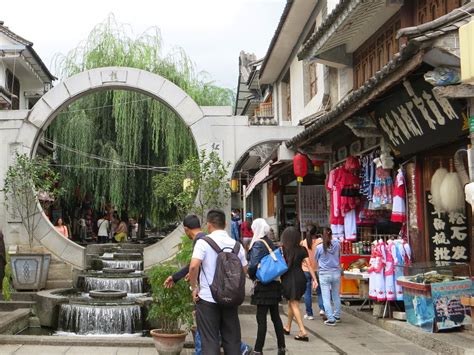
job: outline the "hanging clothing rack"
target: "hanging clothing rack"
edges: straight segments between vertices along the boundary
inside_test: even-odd
[[[368,148],[361,151],[356,154],[352,155],[347,155],[350,156],[355,156],[359,157],[374,150],[379,149],[380,149],[381,145],[379,144],[377,144],[373,146]],[[345,158],[336,162],[332,163],[332,167],[334,168],[334,167],[343,163],[347,160],[348,157]]]

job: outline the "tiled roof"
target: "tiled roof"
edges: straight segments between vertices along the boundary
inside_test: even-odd
[[[344,119],[342,115],[345,111],[351,108],[376,89],[381,82],[391,74],[402,67],[420,51],[420,46],[413,42],[411,42],[400,50],[400,53],[395,54],[394,58],[372,77],[365,82],[360,88],[352,92],[344,99],[336,105],[334,109],[322,115],[318,112],[320,116],[313,124],[291,139],[286,142],[286,147],[293,147],[298,145],[314,136],[318,135],[318,130],[330,123],[335,124],[335,122],[343,121]]]
[[[474,15],[474,2],[471,2],[455,10],[432,21],[416,26],[404,28],[398,31],[397,38],[405,37],[411,40],[420,42],[427,41],[458,29],[465,24],[469,23]]]
[[[31,54],[31,55],[39,65],[48,78],[52,81],[58,79],[53,75],[51,73],[47,67],[39,56],[33,48],[33,43],[27,40],[13,32],[7,27],[3,25],[3,22],[0,22],[0,33],[2,33],[8,37],[21,44],[25,46]]]
[[[322,38],[323,35],[327,32],[334,22],[344,11],[354,0],[341,0],[337,6],[333,10],[326,18],[318,28],[311,36],[303,45],[297,56],[301,60],[305,58],[309,54],[311,50],[318,40]]]
[[[308,122],[314,121],[315,122],[302,132],[286,142],[287,147],[294,147],[302,144],[306,141],[319,135],[324,126],[330,124],[335,125],[344,120],[343,114],[359,102],[372,93],[377,90],[379,85],[391,74],[398,70],[419,52],[424,45],[425,41],[431,40],[456,30],[464,24],[469,22],[474,11],[474,3],[471,2],[433,21],[418,26],[405,28],[398,31],[397,37],[407,37],[409,41],[394,58],[372,77],[365,82],[360,88],[350,93],[347,97],[337,104],[335,108],[327,113],[321,116],[319,112],[314,114],[314,118],[310,116],[304,119]],[[328,22],[329,18],[336,15],[343,10],[343,6],[353,0],[342,0],[339,4],[327,19],[326,23],[321,26],[328,28],[334,19]],[[312,36],[313,37],[318,34],[319,30]]]
[[[284,9],[278,25],[270,44],[260,69],[260,76],[264,71],[266,66],[274,47],[275,46],[278,39],[281,31],[293,4],[294,0],[287,0],[287,1],[286,5]]]

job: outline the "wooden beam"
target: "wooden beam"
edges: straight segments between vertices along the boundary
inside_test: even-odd
[[[458,84],[460,85],[440,86],[436,87],[432,90],[442,97],[453,98],[467,98],[474,97],[474,85],[470,84]]]

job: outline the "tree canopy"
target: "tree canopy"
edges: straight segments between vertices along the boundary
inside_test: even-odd
[[[166,199],[157,197],[152,193],[152,179],[157,170],[151,167],[172,167],[183,163],[187,158],[199,155],[190,130],[176,114],[160,102],[137,92],[115,90],[93,93],[75,101],[54,120],[46,132],[46,138],[56,143],[56,160],[63,178],[62,183],[66,191],[65,202],[71,204],[81,194],[88,194],[93,205],[98,209],[108,201],[121,210],[127,210],[133,214],[144,214],[159,222],[172,221],[175,217],[170,214],[169,203]],[[196,73],[193,63],[181,48],[177,48],[166,54],[162,50],[162,41],[159,29],[155,27],[138,36],[134,36],[130,26],[118,23],[112,14],[108,19],[93,29],[86,41],[65,55],[56,57],[56,73],[62,79],[82,71],[98,67],[113,66],[133,67],[159,74],[179,86],[199,104],[205,106],[232,105],[234,94],[230,89],[220,88],[210,81],[205,73]]]

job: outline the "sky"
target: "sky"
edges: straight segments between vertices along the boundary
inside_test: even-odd
[[[56,53],[65,54],[86,38],[95,25],[105,20],[112,12],[118,22],[130,24],[136,36],[153,26],[160,28],[166,51],[174,47],[182,47],[195,64],[197,71],[205,71],[216,84],[233,89],[237,87],[238,73],[238,60],[240,51],[253,52],[260,58],[265,55],[287,0],[126,0],[82,0],[78,1],[64,0],[24,0],[16,1],[2,2],[0,18],[12,31],[34,43],[34,48],[54,74],[53,60]]]

